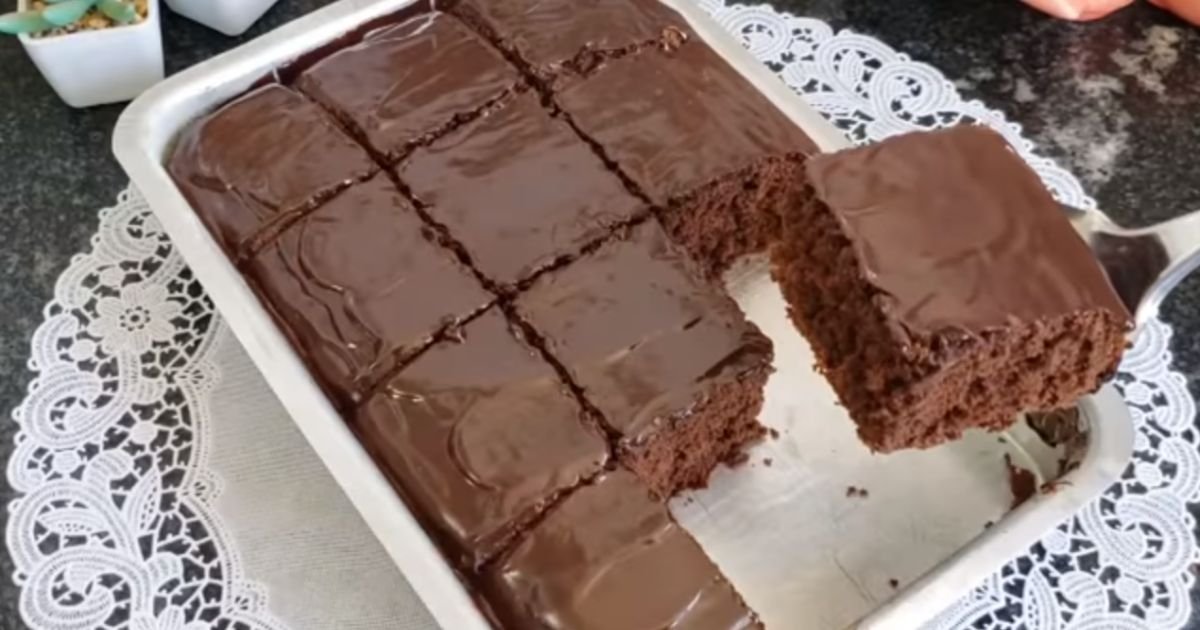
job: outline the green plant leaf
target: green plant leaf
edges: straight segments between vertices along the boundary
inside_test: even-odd
[[[38,11],[22,11],[0,15],[0,33],[10,34],[35,33],[54,28],[54,25],[44,19]]]
[[[136,8],[132,3],[121,0],[99,0],[96,4],[97,8],[114,21],[121,24],[127,24],[135,21],[138,16]]]
[[[63,0],[42,10],[42,17],[47,21],[56,26],[62,27],[76,22],[95,4],[95,0]]]

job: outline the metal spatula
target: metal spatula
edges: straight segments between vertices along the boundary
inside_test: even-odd
[[[1120,227],[1101,211],[1080,209],[1064,205],[1073,226],[1091,248],[1107,273],[1116,291],[1135,319],[1135,324],[1138,329],[1155,316],[1162,301],[1188,274],[1200,266],[1200,210],[1149,227],[1130,229]]]

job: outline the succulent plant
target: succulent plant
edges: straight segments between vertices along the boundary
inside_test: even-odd
[[[133,22],[139,17],[133,0],[45,0],[44,8],[0,14],[0,33],[7,34],[38,33],[69,26],[79,21],[94,7],[115,23],[120,24],[128,24]]]

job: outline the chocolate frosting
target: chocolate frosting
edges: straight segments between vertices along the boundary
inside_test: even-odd
[[[297,87],[346,117],[365,133],[367,141],[380,154],[395,158],[424,135],[452,123],[457,117],[495,98],[519,82],[519,74],[498,53],[458,20],[444,13],[430,13],[369,33],[361,43],[334,53],[302,74],[296,83]]]
[[[404,496],[437,532],[447,550],[465,568],[477,567],[514,534],[517,526],[553,496],[599,471],[607,458],[607,445],[600,435],[588,429],[582,409],[551,367],[513,334],[503,314],[495,307],[463,327],[461,340],[440,342],[427,350],[391,380],[356,413],[354,425],[371,452],[399,486]]]
[[[558,92],[558,100],[582,131],[603,146],[606,152],[659,205],[766,158],[796,153],[811,154],[817,149],[810,139],[716,53],[701,42],[690,41],[669,54],[655,49],[613,61],[586,80],[576,82]]]
[[[242,253],[240,245],[277,213],[302,207],[321,193],[368,175],[376,167],[358,145],[340,132],[318,106],[288,88],[270,84],[246,94],[190,126],[182,136],[167,165],[177,185],[226,251],[235,256]]]
[[[502,34],[508,44],[516,48],[522,57],[539,71],[550,72],[582,51],[610,51],[658,39],[667,27],[687,32],[686,20],[658,0],[610,0],[581,2],[577,0],[463,0],[457,10],[478,15],[492,31]]]
[[[642,206],[565,123],[548,115],[534,94],[525,94],[501,109],[418,151],[400,168],[400,177],[429,207],[429,214],[450,229],[451,235],[469,250],[476,268],[497,282],[512,284],[563,255],[574,253],[584,244],[602,236],[611,226],[631,218]]]
[[[507,556],[484,574],[484,589],[491,595],[492,611],[503,627],[587,630],[739,629],[757,627],[757,621],[697,544],[670,517],[664,505],[654,501],[631,473],[621,471],[608,474],[592,485],[580,488],[562,503]]]
[[[900,335],[923,335],[953,331],[973,335],[1023,322],[1099,308],[1128,321],[1129,315],[1112,288],[1104,272],[1040,180],[1000,135],[983,127],[965,126],[942,131],[917,133],[896,137],[878,144],[813,158],[807,172],[818,197],[830,208],[853,245],[866,279],[880,290],[879,302]]]
[[[730,378],[771,361],[770,342],[745,320],[732,300],[700,279],[687,256],[671,244],[656,222],[649,221],[631,230],[625,238],[607,244],[564,269],[541,277],[516,303],[517,308],[544,337],[550,352],[566,367],[592,403],[600,409],[609,425],[629,439],[638,440],[653,431],[664,416],[685,413],[714,379]]]
[[[466,269],[446,251],[428,239],[425,225],[385,176],[376,176],[365,183],[353,186],[284,232],[279,239],[250,262],[248,276],[291,336],[305,359],[337,398],[352,401],[361,388],[394,366],[398,355],[425,345],[440,327],[472,313],[493,299]]]

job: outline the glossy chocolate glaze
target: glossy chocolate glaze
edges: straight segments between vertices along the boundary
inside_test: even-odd
[[[424,136],[452,125],[455,120],[516,86],[520,76],[498,53],[458,20],[444,13],[428,13],[367,34],[362,42],[332,54],[300,75],[295,85],[356,126],[378,154],[396,158]]]
[[[579,405],[551,367],[531,348],[517,338],[500,310],[492,308],[462,328],[460,340],[440,341],[404,368],[355,414],[354,426],[376,458],[418,513],[424,514],[447,549],[464,569],[474,568],[490,557],[554,495],[595,474],[607,460],[607,444],[590,428]]]
[[[670,53],[655,49],[614,60],[586,80],[573,82],[558,92],[557,100],[583,133],[594,139],[652,200],[661,205],[700,186],[773,156],[814,153],[817,149],[810,139],[707,45],[691,40]]]
[[[629,472],[613,472],[573,493],[512,551],[484,575],[483,588],[491,597],[492,611],[503,627],[584,630],[725,630],[760,627],[754,617],[693,539],[670,518],[665,506],[651,499],[646,489]]]
[[[728,378],[770,362],[773,353],[769,342],[744,317],[729,298],[700,279],[693,265],[680,250],[673,246],[656,222],[650,221],[631,229],[625,238],[611,242],[563,269],[543,276],[515,302],[517,309],[544,338],[550,352],[562,363],[611,427],[627,439],[637,441],[651,434],[666,416],[684,413],[714,380]]]
[[[549,75],[560,70],[562,65],[584,52],[613,51],[658,40],[667,28],[690,33],[685,20],[658,0],[464,0],[457,3],[453,10],[471,19],[477,19],[489,30],[500,36],[539,74]]]
[[[817,196],[830,208],[853,245],[866,279],[881,291],[878,301],[903,341],[906,335],[951,331],[973,334],[1047,317],[1100,308],[1128,321],[1128,314],[1103,271],[1040,180],[999,134],[982,127],[963,127],[904,135],[878,144],[814,158],[806,166]]]
[[[331,55],[351,46],[358,44],[370,34],[390,26],[407,22],[416,17],[428,14],[435,10],[433,0],[413,0],[410,4],[394,12],[366,21],[337,37],[301,55],[280,67],[273,69],[271,73],[261,79],[262,83],[281,83],[285,85],[292,85],[302,73]]]
[[[243,253],[241,245],[267,221],[283,212],[300,209],[323,194],[368,175],[376,168],[365,152],[341,132],[320,108],[298,93],[278,85],[268,85],[250,92],[190,126],[181,137],[167,165],[177,185],[225,250],[234,258]]]
[[[275,242],[250,261],[247,272],[252,282],[292,337],[302,355],[336,399],[352,402],[363,387],[395,365],[398,355],[424,346],[442,326],[473,313],[493,299],[451,254],[431,241],[428,230],[386,177],[378,176],[343,192],[287,230]]]
[[[452,236],[469,250],[476,268],[496,282],[511,285],[561,257],[578,251],[581,246],[603,236],[609,228],[633,217],[644,205],[626,191],[621,182],[563,121],[550,117],[532,93],[525,94],[496,112],[467,125],[430,146],[416,151],[399,169],[399,176],[427,206],[429,214],[448,228]]]

